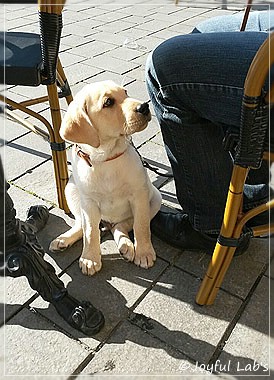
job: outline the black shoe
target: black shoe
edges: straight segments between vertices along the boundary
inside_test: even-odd
[[[49,212],[47,207],[46,206],[38,205],[34,205],[36,206],[31,206],[28,211],[26,222],[26,223],[31,224],[34,230],[34,232],[37,232],[41,230],[46,224],[49,218]]]
[[[54,306],[61,317],[74,328],[80,331],[88,336],[92,336],[96,334],[101,330],[104,325],[105,321],[104,317],[101,311],[95,308],[90,302],[84,301],[80,302],[76,299],[68,294],[66,294],[62,299],[53,303]]]
[[[177,248],[192,251],[203,251],[207,253],[212,254],[214,250],[218,236],[215,237],[209,236],[204,233],[194,230],[189,221],[188,215],[183,213],[167,213],[159,211],[155,217],[151,221],[151,232],[160,239]],[[250,239],[250,235],[247,232],[242,240],[240,246],[236,250],[235,254],[238,255],[242,254],[248,247]]]
[[[274,209],[270,209],[256,216],[255,216],[248,221],[247,221],[246,225],[249,227],[254,227],[262,225],[265,225],[270,223],[274,223]]]

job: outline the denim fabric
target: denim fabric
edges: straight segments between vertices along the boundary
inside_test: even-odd
[[[227,16],[218,16],[211,19],[206,20],[200,23],[193,31],[194,32],[206,33],[215,32],[228,32],[239,31],[243,18],[243,13],[241,12],[236,14]],[[250,13],[248,19],[245,29],[245,31],[266,31],[273,30],[274,26],[274,11],[273,10],[269,11],[256,11]]]
[[[251,62],[256,52],[268,35],[264,32],[248,32],[195,33],[188,35],[177,36],[166,41],[156,47],[147,60],[146,71],[146,78],[147,86],[157,118],[161,128],[166,150],[173,170],[178,200],[184,211],[189,215],[190,221],[195,229],[207,233],[218,233],[221,225],[232,168],[232,161],[228,152],[224,151],[222,143],[225,132],[230,126],[239,130],[241,102],[245,77]],[[264,176],[260,172],[260,177],[266,178],[264,184],[247,186],[246,207],[259,203],[268,198],[268,175]],[[218,25],[225,25],[227,31],[228,22],[231,17],[224,16],[222,22],[218,21]],[[259,29],[259,24],[253,23]],[[267,13],[262,12],[268,17]]]

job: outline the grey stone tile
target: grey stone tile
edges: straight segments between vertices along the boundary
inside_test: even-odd
[[[54,325],[29,310],[24,310],[9,321],[5,328],[5,332],[6,350],[5,355],[6,374],[15,376],[24,375],[32,376],[33,375],[69,375],[79,362],[85,358],[88,353],[85,348],[76,341],[71,339],[56,329]],[[20,337],[20,344],[18,344],[18,337]]]
[[[229,323],[235,316],[241,303],[238,299],[222,292],[222,296],[217,299],[214,305],[201,307],[195,304],[195,298],[200,282],[198,279],[176,268],[169,268],[159,280],[153,289],[137,307],[134,312],[144,315],[149,318],[150,330],[151,335],[157,337],[176,348],[189,357],[194,358],[201,363],[207,363],[214,351],[216,346],[222,337]]]
[[[94,38],[96,38],[96,41],[100,42],[110,43],[117,46],[122,46],[125,40],[125,36],[120,34],[114,34],[109,32],[101,31],[97,31],[96,35],[93,35]]]
[[[87,58],[95,57],[96,56],[107,52],[112,50],[116,48],[116,45],[109,43],[102,42],[98,43],[97,41],[92,41],[90,42],[71,49],[70,52],[76,55],[78,55]]]
[[[1,276],[0,280],[2,287],[3,291],[1,291],[1,299],[0,303],[2,311],[0,318],[0,323],[2,323],[13,316],[17,314],[22,307],[30,298],[37,293],[30,287],[26,277],[13,278],[9,277],[3,278]]]
[[[116,83],[122,86],[124,86],[129,82],[133,80],[124,75],[119,74],[112,72],[106,70],[106,71],[101,72],[98,74],[94,76],[89,80],[86,80],[85,83],[90,83],[100,81],[108,80],[112,80]]]
[[[85,44],[95,40],[95,36],[93,35],[97,33],[94,30],[94,34],[89,35],[88,37],[79,38],[79,36],[71,34],[67,34],[67,35],[61,37],[60,46],[60,51],[65,50],[72,47],[76,47],[80,45],[85,45]]]
[[[224,347],[220,357],[221,362],[226,363],[230,360],[230,374],[236,376],[245,375],[250,377],[256,375],[262,375],[269,376],[268,370],[270,367],[269,357],[270,359],[269,331],[270,315],[268,311],[269,307],[269,280],[263,277],[252,296],[238,323],[233,330]]]
[[[85,60],[85,58],[75,54],[71,53],[71,51],[67,51],[62,53],[59,55],[63,66],[65,68],[68,66],[77,64]]]
[[[244,298],[247,296],[256,279],[262,272],[264,268],[264,263],[258,261],[253,257],[253,253],[258,251],[265,252],[266,248],[263,242],[258,239],[252,240],[248,251],[242,255],[234,257],[226,274],[223,282],[221,286],[222,288],[239,297]],[[202,252],[192,252],[184,250],[175,265],[201,278],[203,278],[206,273],[210,260],[210,255]],[[217,297],[222,297],[220,292]]]
[[[101,14],[102,15],[97,15],[93,17],[96,20],[101,21],[104,25],[110,23],[114,21],[116,22],[116,21],[125,19],[125,21],[129,21],[132,22],[129,18],[127,14],[126,14],[120,10],[116,11],[114,11]]]
[[[136,147],[138,148],[142,145],[147,143],[147,141],[154,138],[159,132],[159,128],[158,124],[155,119],[156,118],[152,118],[146,129],[139,133],[136,133],[132,135],[133,141]],[[160,146],[155,147],[153,142],[146,147],[151,149],[151,150],[155,149],[159,149]],[[144,150],[143,149],[142,154],[142,155],[146,156],[146,151]],[[135,93],[134,92],[130,90],[130,95]],[[144,90],[142,88],[142,93],[145,94]],[[148,99],[144,97],[143,99],[147,100]],[[142,95],[140,93],[140,100]],[[159,157],[161,157],[160,153],[159,152]]]
[[[130,38],[130,39],[134,40],[138,40],[147,36],[152,33],[150,31],[135,27],[133,28],[124,30],[124,31],[117,32],[117,35],[122,36],[126,39]]]
[[[145,102],[146,101],[150,98],[149,97],[146,86],[144,82],[138,81],[137,80],[135,81],[130,83],[126,86],[128,94],[131,97]],[[147,129],[150,129],[152,123],[151,121],[148,125]],[[150,108],[152,108],[151,105]]]
[[[92,376],[96,375],[109,376],[114,380],[117,376],[130,379],[137,378],[142,380],[157,376],[157,379],[170,379],[170,377],[175,375],[188,376],[192,375],[195,371],[195,365],[189,362],[183,354],[172,347],[157,339],[126,321],[119,328],[111,337],[107,343],[103,347],[95,356],[83,371],[79,379],[83,378],[87,375]]]
[[[90,6],[85,9],[82,8],[78,10],[80,14],[83,13],[89,17],[98,17],[105,14],[109,13],[110,10],[102,9],[101,9],[97,6]],[[74,5],[69,8],[72,10],[74,10]]]
[[[177,197],[176,196],[176,192],[174,180],[171,180],[171,181],[163,185],[160,189],[160,191],[162,195],[162,203],[167,206],[173,208],[173,209],[182,210],[182,208],[178,201]]]
[[[128,47],[126,45],[121,47],[111,50],[110,55],[115,58],[122,60],[129,61],[131,61],[137,58],[137,57],[141,57],[143,54],[143,53],[135,49],[126,48]]]
[[[137,67],[139,66],[130,62],[122,61],[116,58],[111,57],[109,52],[101,55],[85,61],[85,65],[88,67],[96,68],[97,74],[99,70],[105,70],[119,74],[124,74]]]
[[[54,173],[53,163],[50,159],[50,161],[45,161],[34,170],[33,170],[31,165],[27,170],[29,170],[21,177],[15,181],[14,180],[15,185],[25,190],[26,191],[34,193],[37,196],[41,198],[46,202],[57,206],[57,194],[55,182]],[[30,159],[27,160],[30,162]]]
[[[95,28],[95,29],[112,33],[118,33],[122,31],[127,30],[135,26],[135,24],[124,20],[119,20],[115,21],[105,24],[101,20],[102,25]]]
[[[33,21],[29,20],[30,19],[18,18],[20,19],[16,18],[18,19],[9,20],[8,24],[6,26],[6,30],[8,31],[12,31],[20,29],[20,27],[24,26],[25,27],[32,27],[32,24],[36,29],[37,25],[33,25]]]
[[[66,285],[69,291],[72,295],[80,300],[87,300],[91,302],[102,311],[105,317],[105,325],[101,332],[93,338],[87,337],[73,329],[62,321],[56,313],[52,314],[52,308],[40,298],[33,303],[32,307],[39,307],[39,312],[45,315],[54,322],[61,326],[90,347],[95,349],[98,344],[98,340],[101,341],[106,338],[119,321],[124,320],[127,316],[131,307],[168,265],[166,262],[158,258],[154,266],[148,270],[140,268],[133,264],[123,260],[119,254],[115,243],[111,240],[107,240],[101,244],[103,265],[101,271],[94,276],[89,277],[82,274],[77,261],[71,267],[66,270],[66,274],[60,278]]]
[[[77,23],[91,18],[91,15],[87,12],[80,12],[74,9],[74,8],[71,4],[64,9],[63,13],[63,23],[67,25],[73,23],[77,22]]]
[[[2,146],[6,144],[10,141],[29,133],[27,129],[16,123],[10,120],[9,120],[1,115],[0,122],[1,127],[0,130],[0,146]]]
[[[31,133],[32,134],[27,134],[1,148],[1,153],[7,181],[14,179],[20,175],[22,175],[28,171],[32,170],[35,166],[39,165],[47,160],[51,157],[50,154],[49,144],[35,134]]]
[[[88,80],[94,76],[98,74],[104,70],[95,66],[97,65],[88,64],[88,60],[86,60],[84,65],[83,63],[77,63],[77,70],[75,70],[75,66],[74,65],[66,68],[66,75],[70,84],[71,85],[72,85]]]
[[[33,205],[39,204],[40,205],[44,205],[48,207],[52,206],[51,205],[43,200],[43,199],[37,197],[31,192],[26,191],[20,188],[19,188],[13,184],[11,184],[10,189],[9,187],[8,193],[12,199],[16,210],[16,217],[22,220],[26,219],[28,209]]]
[[[63,36],[67,34],[72,34],[76,36],[79,36],[80,41],[84,38],[93,34],[96,26],[101,25],[101,23],[99,22],[94,21],[90,20],[89,26],[90,27],[84,26],[79,22],[80,23],[74,23],[72,28],[71,24],[66,25],[66,23],[64,26],[62,30],[62,34]]]

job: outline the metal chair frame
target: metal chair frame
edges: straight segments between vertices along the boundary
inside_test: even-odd
[[[233,170],[228,193],[224,216],[219,238],[217,242],[209,265],[206,273],[196,297],[196,302],[201,305],[208,305],[213,304],[234,255],[238,241],[245,225],[250,219],[261,213],[274,208],[274,199],[270,200],[265,204],[259,206],[245,213],[242,211],[243,199],[243,191],[246,178],[248,173],[251,168],[258,169],[263,158],[274,162],[274,156],[273,152],[264,151],[268,125],[269,108],[274,101],[274,97],[273,84],[270,88],[269,93],[264,97],[262,93],[262,88],[269,72],[269,68],[274,64],[274,33],[271,33],[260,48],[254,58],[249,69],[245,82],[242,106],[241,128],[239,141],[234,162]],[[269,234],[274,233],[274,223],[251,228],[251,236],[256,237]],[[261,114],[262,107],[264,115]]]
[[[33,132],[41,136],[50,143],[54,168],[55,178],[59,207],[69,214],[69,209],[66,200],[64,190],[68,180],[68,174],[66,150],[65,142],[60,136],[59,132],[61,124],[60,98],[65,97],[68,105],[73,99],[68,82],[58,55],[62,26],[62,12],[65,0],[60,0],[56,1],[50,0],[39,1],[38,4],[40,27],[41,45],[43,66],[43,79],[41,85],[45,85],[47,89],[47,95],[21,102],[16,102],[0,94],[0,101],[7,105],[5,112],[8,117],[24,126]],[[28,107],[44,102],[49,102],[51,117],[51,123],[44,117]],[[14,110],[19,110],[39,120],[47,129],[48,133],[31,123],[14,112]],[[52,18],[55,19],[51,25]]]

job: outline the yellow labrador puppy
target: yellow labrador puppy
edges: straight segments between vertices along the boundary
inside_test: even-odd
[[[99,225],[101,220],[105,221],[111,230],[115,241],[121,254],[128,260],[145,269],[153,266],[156,256],[150,237],[150,220],[156,215],[161,205],[161,194],[151,183],[138,154],[130,142],[129,135],[144,130],[151,118],[148,104],[129,97],[125,89],[110,81],[105,81],[87,85],[77,94],[69,107],[61,125],[60,134],[67,141],[74,143],[72,163],[72,174],[66,188],[66,198],[71,211],[75,217],[75,224],[70,230],[53,240],[50,245],[50,250],[54,251],[63,250],[83,237],[83,249],[79,264],[84,274],[93,275],[101,269],[100,234]],[[134,229],[135,241],[134,245],[127,234]]]

